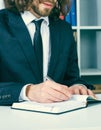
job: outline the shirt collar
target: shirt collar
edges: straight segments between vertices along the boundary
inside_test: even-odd
[[[21,13],[21,16],[26,26],[30,24],[33,20],[37,20],[37,18],[29,11],[24,11],[24,13]],[[48,17],[42,17],[39,19],[44,19],[44,21],[47,25],[48,26],[49,25],[49,21]]]

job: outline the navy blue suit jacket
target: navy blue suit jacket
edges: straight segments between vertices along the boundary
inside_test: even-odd
[[[20,92],[22,88],[25,84],[32,83],[36,84],[42,82],[42,75],[39,69],[39,67],[36,61],[36,57],[34,56],[32,42],[30,36],[26,27],[19,13],[18,14],[4,9],[0,11],[0,104],[3,105],[7,105],[11,104],[16,101],[18,101]],[[66,22],[62,20],[60,20],[54,21],[50,20],[50,26],[49,24],[50,30],[51,50],[51,54],[48,71],[48,76],[49,76],[54,80],[59,83],[65,84],[69,86],[76,83],[82,83],[89,86],[89,85],[82,81],[81,80],[79,76],[78,62],[76,44],[73,37],[71,26]]]

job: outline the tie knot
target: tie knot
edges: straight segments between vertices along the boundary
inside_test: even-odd
[[[36,28],[36,30],[40,29],[41,24],[43,20],[44,19],[42,19],[35,21],[34,19],[33,22],[35,24]]]

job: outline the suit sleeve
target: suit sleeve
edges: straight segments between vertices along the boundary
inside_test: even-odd
[[[6,82],[4,83],[0,83],[0,105],[12,105],[13,102],[18,102],[19,100],[19,95],[21,91],[23,85],[24,87],[24,84],[20,83],[10,82]]]

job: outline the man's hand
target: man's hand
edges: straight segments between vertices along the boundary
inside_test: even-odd
[[[90,95],[94,97],[95,97],[94,93],[89,89],[87,89],[87,87],[83,85],[77,84],[76,85],[70,86],[69,89],[71,93],[71,94],[75,94],[86,95]]]
[[[68,87],[64,85],[62,85],[53,81],[49,80],[48,80],[44,82],[39,84],[33,85],[28,86],[26,90],[26,94],[28,98],[32,101],[40,102],[42,103],[46,103],[57,102],[67,100],[71,97],[71,93]]]

